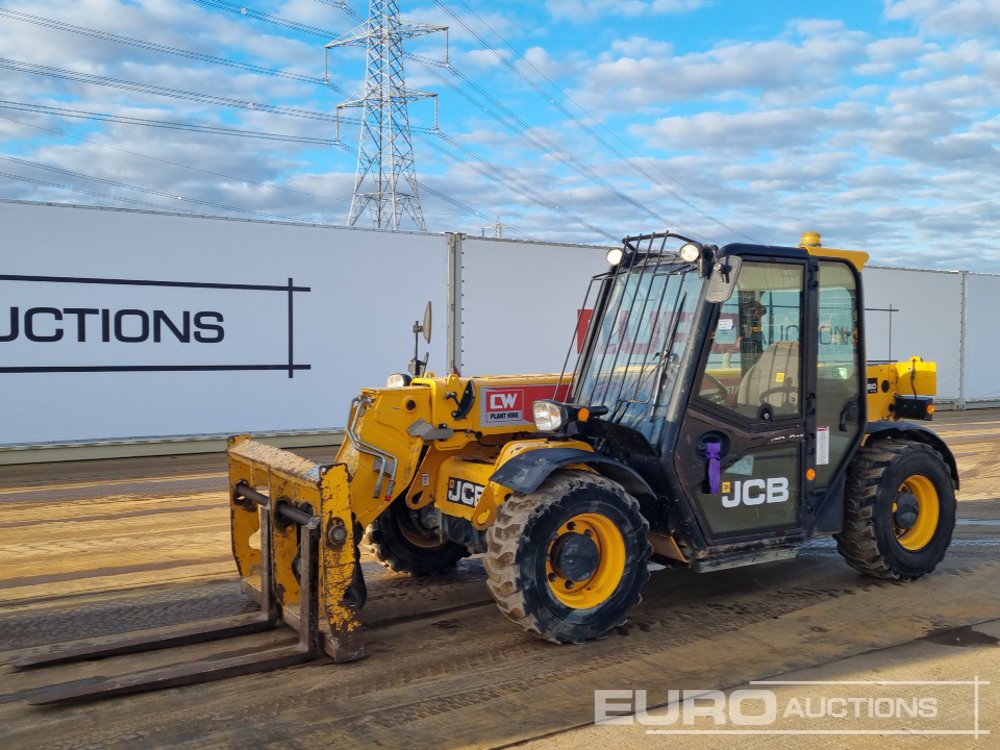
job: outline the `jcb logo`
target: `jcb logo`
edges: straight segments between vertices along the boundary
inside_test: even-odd
[[[476,506],[485,488],[484,486],[467,480],[454,478],[449,478],[447,499],[451,502],[463,504],[472,507]]]
[[[754,506],[766,503],[780,503],[789,500],[789,481],[785,476],[765,479],[752,479],[723,483],[722,506],[728,508],[735,508],[741,505]]]

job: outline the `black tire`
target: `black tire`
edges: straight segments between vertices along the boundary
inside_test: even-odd
[[[415,575],[431,575],[453,569],[458,561],[469,554],[466,548],[449,540],[441,541],[437,531],[426,527],[421,522],[421,513],[407,507],[403,496],[396,499],[368,528],[363,540],[372,554],[384,565],[393,571]]]
[[[502,613],[526,631],[553,643],[577,643],[600,638],[626,621],[629,612],[641,599],[641,590],[649,576],[648,563],[652,550],[648,538],[648,524],[640,511],[638,501],[609,479],[584,471],[562,471],[550,476],[535,493],[514,495],[499,507],[495,523],[486,531],[487,549],[484,560],[489,588]],[[582,553],[570,553],[569,541]]]
[[[949,468],[940,454],[927,444],[907,439],[887,439],[860,448],[848,468],[844,530],[836,536],[839,552],[853,568],[865,574],[884,579],[913,580],[931,572],[943,558],[950,543],[955,523],[956,505],[954,486]],[[909,507],[910,517],[901,516]]]

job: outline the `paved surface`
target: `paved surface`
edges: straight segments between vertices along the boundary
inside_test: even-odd
[[[95,703],[49,708],[27,706],[19,695],[51,681],[130,671],[288,642],[293,634],[284,629],[232,641],[22,673],[5,664],[3,653],[40,644],[251,611],[252,605],[240,594],[229,553],[224,461],[221,456],[184,456],[3,468],[0,500],[0,748],[402,747],[419,748],[500,747],[576,748],[581,746],[705,748],[1000,747],[1000,490],[1000,412],[941,413],[935,425],[957,455],[963,483],[954,545],[936,574],[906,585],[864,579],[845,566],[828,541],[816,542],[794,561],[700,575],[678,571],[655,573],[630,623],[601,642],[564,648],[535,641],[510,624],[492,605],[478,560],[465,560],[456,574],[427,582],[386,572],[372,560],[364,560],[371,598],[364,612],[369,658],[342,666],[324,661],[264,674]],[[821,732],[882,731],[889,725],[879,717],[781,719],[777,729],[812,729],[814,735],[649,735],[647,725],[593,726],[595,690],[646,690],[651,712],[669,711],[670,690],[771,689],[780,707],[810,705],[814,714],[845,693],[843,686],[751,685],[754,680],[857,682],[857,700],[884,696],[866,681],[991,682],[977,686],[900,687],[893,701],[934,700],[938,718],[910,717],[909,729],[966,732],[975,727],[993,734],[941,734],[926,737],[825,734]],[[979,690],[978,715],[974,717],[971,690]]]

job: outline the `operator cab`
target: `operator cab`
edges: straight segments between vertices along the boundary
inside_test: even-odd
[[[859,272],[850,259],[814,256],[804,249],[742,244],[709,247],[670,232],[626,238],[623,249],[610,252],[611,269],[593,279],[581,319],[575,366],[562,377],[572,384],[568,403],[536,402],[536,425],[589,441],[595,449],[633,467],[659,496],[678,500],[670,513],[656,514],[665,526],[680,522],[692,529],[698,548],[768,539],[794,541],[821,531],[839,529],[847,460],[862,439],[865,420],[865,382]]]

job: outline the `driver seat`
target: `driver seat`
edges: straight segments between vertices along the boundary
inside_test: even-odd
[[[752,407],[755,411],[765,403],[773,408],[776,416],[798,414],[800,361],[798,340],[776,341],[762,353],[759,360],[747,371],[738,388],[737,399],[737,406]]]

